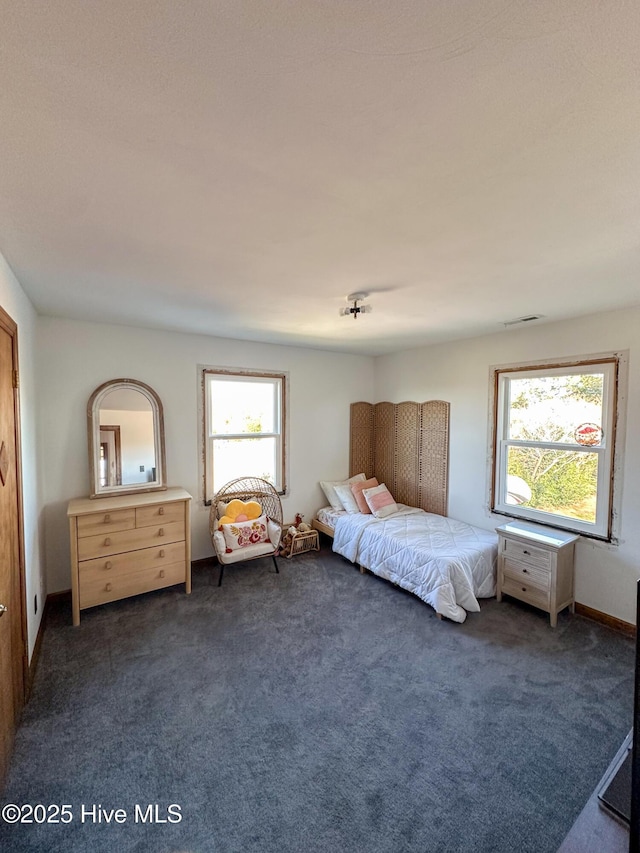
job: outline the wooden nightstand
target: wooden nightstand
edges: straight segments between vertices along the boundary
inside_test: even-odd
[[[557,625],[557,613],[569,606],[574,613],[574,547],[579,537],[575,534],[530,523],[512,521],[495,528],[499,538],[497,581],[497,600],[501,601],[503,594],[517,598],[549,613],[551,628]]]

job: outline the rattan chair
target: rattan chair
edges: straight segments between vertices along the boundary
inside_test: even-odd
[[[209,528],[212,542],[220,567],[218,586],[221,586],[225,565],[271,556],[277,573],[280,573],[276,559],[282,534],[283,518],[281,500],[275,488],[266,480],[253,477],[244,477],[232,480],[222,487],[215,495],[211,503]],[[223,535],[219,529],[219,519],[224,515],[228,503],[235,498],[244,502],[256,501],[261,505],[263,514],[269,519],[268,530],[270,539],[265,542],[247,546],[228,553]]]

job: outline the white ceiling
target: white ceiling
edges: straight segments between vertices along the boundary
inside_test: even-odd
[[[41,314],[372,354],[498,331],[505,321],[535,312],[549,321],[640,303],[640,4],[634,0],[328,0],[50,0],[46,3],[4,0],[0,36],[0,249]],[[355,321],[337,314],[351,291],[367,291],[374,312]]]

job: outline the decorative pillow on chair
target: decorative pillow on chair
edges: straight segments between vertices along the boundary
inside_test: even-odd
[[[221,527],[225,542],[227,552],[233,551],[247,546],[269,541],[266,516],[261,516],[258,518],[251,520],[233,523],[223,523]]]
[[[254,501],[244,502],[238,499],[234,499],[226,505],[225,515],[219,519],[219,525],[223,525],[238,522],[244,522],[250,520],[258,519],[262,514],[262,507],[258,502]]]
[[[363,494],[363,490],[373,488],[379,485],[378,480],[374,477],[367,480],[357,482],[351,485],[350,488],[354,499],[360,512],[366,514],[371,514],[371,511]]]
[[[320,485],[333,509],[338,510],[346,509],[338,496],[335,490],[336,485],[350,484],[356,482],[365,480],[366,478],[363,472],[343,481],[320,481]]]
[[[363,490],[363,494],[368,505],[371,511],[376,518],[384,518],[398,511],[398,507],[391,494],[384,483],[376,487]]]

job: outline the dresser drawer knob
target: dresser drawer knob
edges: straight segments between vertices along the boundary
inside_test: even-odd
[[[111,541],[110,538],[105,538],[104,542],[104,546],[109,546],[111,545]]]
[[[105,586],[105,590],[106,592],[110,592],[112,589],[112,585],[111,583],[107,583]]]
[[[523,573],[528,573],[528,569],[524,568],[522,569]]]
[[[528,555],[529,557],[530,553],[528,550],[524,549],[523,550],[523,554]]]
[[[159,552],[159,556],[160,558],[164,558],[165,556],[165,552],[164,550],[160,550]]]
[[[164,515],[164,507],[160,507],[159,510],[159,515]]]
[[[161,570],[159,574],[160,579],[165,577],[165,571],[163,570]]]
[[[163,528],[159,528],[158,535],[160,536],[164,536],[164,530]]]
[[[104,519],[104,523],[110,523],[110,514],[105,514]]]
[[[110,570],[112,567],[112,563],[111,561],[107,561],[105,564],[105,569]]]
[[[523,586],[522,589],[523,592],[526,592],[527,590],[527,588]]]

